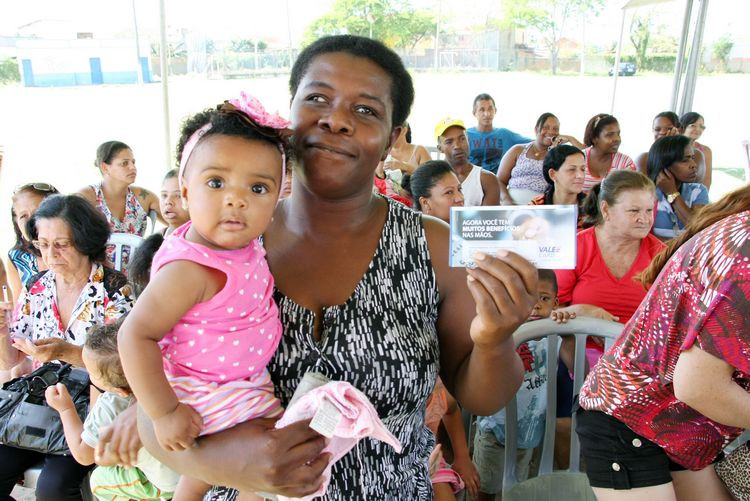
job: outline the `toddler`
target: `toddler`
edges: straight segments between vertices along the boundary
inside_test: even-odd
[[[99,437],[100,430],[111,425],[118,415],[134,403],[134,398],[123,372],[117,349],[117,334],[122,322],[122,318],[108,325],[98,325],[88,332],[82,353],[82,358],[92,384],[103,392],[92,406],[84,423],[80,420],[73,401],[65,386],[60,383],[47,389],[45,395],[48,405],[59,412],[67,442],[73,456],[80,464],[89,465],[94,463],[94,453]],[[135,467],[109,466],[100,466],[92,473],[90,483],[93,494],[100,500],[131,499],[170,499],[180,476],[157,461],[145,449],[140,448]]]
[[[547,341],[543,339],[530,341],[519,346],[517,350],[523,362],[525,371],[523,382],[516,395],[518,416],[518,450],[516,470],[519,482],[527,478],[533,450],[540,442],[544,431],[546,408],[547,356]],[[480,485],[478,501],[487,501],[495,499],[495,494],[502,492],[505,448],[505,409],[493,415],[477,418],[477,429],[474,446],[474,463],[479,471]],[[555,312],[558,305],[556,274],[551,270],[540,269],[538,283],[538,300],[529,318],[532,321],[550,317],[562,324],[576,315],[563,311]],[[574,338],[567,336],[562,338],[560,353],[562,359],[572,364],[574,353]]]
[[[269,115],[255,98],[242,94],[240,99],[230,100],[214,110],[205,110],[186,121],[178,147],[180,162],[179,178],[182,198],[186,203],[192,219],[173,232],[156,252],[151,269],[151,279],[122,328],[119,337],[123,368],[139,403],[152,422],[157,440],[165,450],[182,450],[193,445],[197,436],[214,433],[254,418],[279,416],[282,412],[266,367],[281,338],[281,326],[272,296],[273,282],[259,238],[270,222],[284,181],[287,144],[285,137],[288,123],[277,115]],[[176,499],[201,499],[208,486],[199,481],[182,476],[175,494]],[[251,493],[244,493],[245,500],[255,498]]]
[[[162,217],[168,226],[163,230],[162,234],[165,238],[190,219],[186,206],[181,199],[179,182],[178,177],[179,172],[176,168],[168,171],[163,180],[161,190],[159,196],[159,204]]]

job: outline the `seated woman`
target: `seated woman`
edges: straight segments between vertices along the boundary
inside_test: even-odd
[[[650,233],[654,218],[655,190],[654,184],[643,174],[627,170],[611,172],[599,185],[595,185],[585,200],[583,208],[587,224],[591,226],[577,234],[576,268],[572,270],[556,270],[559,288],[558,297],[563,311],[624,323],[628,321],[646,295],[643,285],[634,279],[650,264],[653,257],[664,248],[664,244]],[[573,385],[568,372],[560,365],[558,372],[558,396],[557,417],[564,419],[570,417],[572,411]],[[595,338],[589,337],[587,341],[587,358],[590,366],[595,365],[603,350],[603,345]],[[567,448],[561,448],[561,456],[566,457]]]
[[[404,127],[392,147],[386,159],[381,164],[384,170],[401,170],[403,174],[412,173],[420,165],[432,159],[428,151],[424,146],[412,144],[412,131],[409,123],[405,122]]]
[[[407,121],[385,160],[380,162],[375,172],[374,184],[378,193],[401,202],[410,207],[414,206],[411,199],[404,191],[403,180],[405,175],[413,173],[418,166],[432,158],[424,146],[411,144],[411,128]]]
[[[582,230],[585,216],[582,206],[585,196],[582,192],[585,175],[585,158],[583,152],[575,146],[567,145],[560,145],[550,150],[544,158],[543,167],[543,175],[547,185],[545,192],[529,202],[530,205],[578,205],[578,228]]]
[[[587,148],[583,150],[586,158],[586,178],[584,182],[583,192],[587,194],[594,185],[602,181],[611,171],[623,169],[636,170],[635,162],[628,156],[619,152],[621,137],[619,123],[614,116],[606,114],[598,114],[591,118],[587,124],[584,136],[584,142]]]
[[[704,209],[651,265],[642,276],[645,283],[653,283],[647,296],[618,339],[588,376],[580,393],[580,408],[577,412],[577,429],[590,483],[599,501],[622,500],[731,500],[712,464],[722,456],[723,449],[745,429],[750,428],[750,400],[748,378],[750,371],[750,317],[747,306],[750,293],[750,188],[745,186]]]
[[[710,190],[712,179],[712,151],[710,147],[698,142],[706,128],[704,119],[698,112],[687,112],[680,117],[681,133],[690,139],[693,147],[696,153],[696,161],[698,165],[698,182],[700,182]]]
[[[8,253],[8,281],[15,299],[20,297],[22,289],[27,283],[30,278],[46,267],[40,259],[40,253],[32,244],[26,232],[26,224],[43,200],[50,195],[57,194],[58,190],[52,185],[45,183],[28,183],[14,190],[11,209],[12,223],[16,239],[15,243]]]
[[[697,182],[697,165],[694,159],[693,148],[690,141],[685,135],[665,137],[656,141],[650,149],[648,159],[648,176],[656,184],[657,208],[653,233],[663,241],[676,237],[694,217],[697,211],[709,202],[707,188],[702,184]]]
[[[450,207],[463,207],[464,199],[461,189],[461,183],[449,164],[441,160],[431,160],[422,165],[410,176],[405,177],[404,187],[412,196],[415,209],[425,214],[433,216],[446,222],[450,221]]]
[[[542,114],[538,119],[534,128],[536,136],[535,141],[524,145],[520,144],[512,147],[503,156],[497,172],[497,176],[500,186],[500,198],[507,203],[523,205],[528,203],[534,198],[545,192],[547,188],[547,182],[543,175],[543,159],[550,149],[560,144],[569,142],[579,147],[584,146],[571,136],[560,135],[560,122],[556,116],[548,112]]]
[[[680,134],[680,125],[679,118],[676,113],[669,111],[658,113],[654,118],[652,127],[654,142],[664,137],[678,135]],[[647,174],[647,170],[648,152],[644,152],[635,157],[635,164],[640,172]]]
[[[588,223],[594,225],[578,233],[576,268],[572,270],[556,270],[558,282],[560,304],[568,306],[563,311],[575,312],[579,316],[589,316],[627,323],[645,296],[646,290],[634,278],[648,266],[654,256],[664,248],[664,244],[650,233],[654,218],[655,186],[645,175],[631,171],[617,171],[612,173],[591,190],[584,203],[583,209]]]
[[[26,231],[48,268],[30,279],[30,287],[20,296],[12,323],[7,326],[4,314],[0,314],[0,369],[9,369],[30,356],[36,368],[45,362],[58,360],[83,368],[82,347],[90,326],[107,323],[131,310],[133,302],[125,276],[103,266],[106,258],[105,247],[110,231],[104,216],[83,199],[74,195],[55,195],[45,199],[26,224]],[[89,468],[80,465],[70,456],[47,455],[0,444],[0,498],[7,500],[17,480],[26,469],[43,462],[42,472],[37,483],[37,500],[66,500],[80,499],[80,485]],[[7,311],[10,305],[2,302],[2,309]]]
[[[143,188],[133,186],[137,173],[133,151],[128,145],[119,141],[109,141],[101,144],[97,149],[95,164],[102,176],[101,183],[88,186],[77,192],[104,214],[112,233],[128,233],[144,237],[147,227],[148,214],[153,211],[161,222],[166,224],[159,211],[159,200],[153,193]],[[108,246],[107,255],[113,263],[114,246]],[[125,268],[130,258],[123,252],[122,264]]]

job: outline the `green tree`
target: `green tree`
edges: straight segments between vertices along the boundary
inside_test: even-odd
[[[649,46],[652,27],[652,20],[650,15],[644,16],[640,16],[634,15],[630,25],[630,32],[629,37],[632,44],[635,49],[636,55],[636,64],[639,69],[645,69],[647,65],[647,59],[646,54]]]
[[[728,67],[728,62],[729,56],[734,45],[734,43],[729,35],[725,34],[718,39],[716,41],[713,46],[713,56],[718,59],[722,71],[726,71]]]
[[[0,83],[19,82],[21,79],[17,60],[14,58],[6,58],[0,61]]]
[[[370,36],[396,48],[412,48],[423,38],[435,31],[435,18],[431,13],[414,9],[407,0],[336,0],[330,11],[316,20],[307,28],[303,43],[308,44],[316,39],[326,35],[347,34]]]
[[[256,41],[247,39],[234,39],[230,41],[230,51],[235,52],[255,52],[255,47]],[[267,47],[267,43],[261,40],[262,41],[257,41],[258,45],[258,51],[264,51]]]
[[[519,27],[535,29],[541,34],[545,48],[549,50],[552,74],[557,74],[560,44],[566,24],[573,16],[583,12],[589,15],[597,15],[604,4],[604,0],[514,0],[503,2],[503,26],[512,28]]]

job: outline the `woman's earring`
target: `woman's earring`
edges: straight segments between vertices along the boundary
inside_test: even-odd
[[[188,204],[186,200],[184,199],[181,200],[182,206],[182,207],[184,210],[188,210]]]

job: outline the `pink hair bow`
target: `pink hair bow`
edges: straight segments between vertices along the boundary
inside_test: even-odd
[[[277,113],[272,114],[267,112],[260,101],[256,98],[241,91],[239,99],[231,99],[227,101],[238,110],[244,113],[254,121],[258,125],[265,127],[276,129],[286,129],[292,124]]]
[[[283,118],[277,113],[269,114],[258,99],[241,90],[240,98],[230,99],[218,107],[221,112],[238,112],[246,118],[247,123],[269,138],[268,132],[264,133],[263,128],[279,130],[279,136],[287,136],[291,134],[289,130],[291,122]],[[211,127],[210,121],[193,133],[185,144],[182,152],[178,180],[181,186],[187,162],[193,150],[200,139]],[[278,146],[282,156],[282,173],[280,190],[283,189],[286,176],[286,156],[283,145],[279,142]]]

